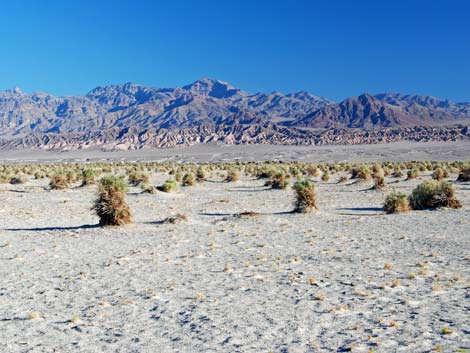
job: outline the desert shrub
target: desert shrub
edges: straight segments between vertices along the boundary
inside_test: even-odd
[[[239,180],[240,178],[240,173],[237,171],[232,169],[227,172],[227,175],[225,181],[230,182],[235,182]]]
[[[38,171],[34,173],[34,178],[37,179],[41,179],[45,178],[46,174],[46,173],[42,171]]]
[[[163,223],[175,224],[188,221],[188,217],[186,215],[182,214],[175,214],[177,215],[166,217],[168,218],[164,219]]]
[[[348,179],[348,177],[344,175],[342,177],[341,175],[338,181],[338,183],[343,183],[347,181]]]
[[[403,176],[403,174],[402,170],[398,165],[396,168],[395,166],[393,173],[392,172],[392,177],[399,178]]]
[[[307,174],[314,177],[318,177],[319,176],[321,171],[320,170],[317,166],[313,165],[308,165],[306,170]]]
[[[267,167],[265,166],[258,170],[257,169],[256,177],[259,179],[267,178],[271,178],[275,173],[275,170],[271,167]]]
[[[277,173],[271,176],[269,180],[265,183],[266,186],[270,186],[274,189],[286,189],[289,184],[289,180],[290,175],[285,173],[286,172],[277,172]]]
[[[96,174],[95,170],[91,169],[85,169],[83,170],[82,171],[82,182],[81,186],[93,185],[96,184],[96,177],[95,179]]]
[[[291,166],[289,169],[289,173],[294,177],[296,177],[300,175],[300,171],[298,167],[296,166]]]
[[[182,181],[183,176],[182,172],[178,171],[175,174],[175,181],[180,182]]]
[[[410,206],[409,201],[407,197],[404,193],[400,192],[395,192],[395,191],[387,195],[387,196],[383,206],[385,212],[389,214],[396,213],[401,213],[406,212],[410,210]]]
[[[188,173],[187,173],[183,176],[182,183],[183,186],[192,186],[196,184],[196,178],[194,174],[195,173],[190,172]]]
[[[434,179],[439,181],[445,179],[443,178],[447,178],[449,176],[448,171],[440,167],[437,167],[434,171],[432,176],[433,178]]]
[[[369,180],[371,177],[371,173],[369,167],[366,165],[360,165],[360,166],[351,170],[351,178],[353,179],[357,179],[365,181],[365,180]]]
[[[49,185],[50,189],[55,190],[61,190],[68,189],[70,185],[68,179],[66,175],[58,174],[52,176]]]
[[[461,203],[456,198],[454,189],[452,185],[446,182],[432,179],[433,180],[427,180],[417,186],[412,192],[409,198],[409,201],[412,209],[421,210],[431,208],[447,207],[452,208],[461,208]]]
[[[18,174],[20,175],[15,176],[10,179],[9,183],[13,185],[16,184],[23,184],[27,182],[28,180],[27,176],[23,174]]]
[[[133,186],[137,186],[142,183],[148,183],[150,179],[150,177],[147,173],[141,172],[133,172],[128,175],[129,184]]]
[[[72,170],[70,170],[65,173],[65,176],[68,184],[71,184],[77,181],[77,174]]]
[[[408,170],[407,174],[407,178],[410,179],[414,179],[418,177],[419,175],[419,170],[417,168],[413,168],[413,169]]]
[[[306,179],[303,179],[296,182],[293,187],[296,193],[295,212],[304,213],[310,212],[314,211],[318,209],[316,203],[316,192],[314,183],[310,180]]]
[[[469,182],[470,180],[470,166],[466,166],[468,167],[462,167],[457,178],[457,181],[462,182]]]
[[[155,186],[147,184],[148,183],[142,183],[140,186],[142,190],[142,194],[143,193],[155,194],[157,192],[157,188]]]
[[[330,174],[329,171],[325,171],[322,176],[321,179],[322,181],[327,182],[328,182],[330,178]]]
[[[93,208],[100,219],[100,225],[109,226],[118,226],[131,223],[131,215],[129,207],[125,200],[125,195],[127,188],[126,182],[122,176],[109,175],[102,178],[99,183],[98,197],[95,201]]]
[[[385,182],[385,178],[383,174],[377,174],[375,175],[374,176],[374,185],[372,188],[375,190],[386,190],[387,188],[387,186]]]
[[[178,186],[176,180],[171,179],[167,179],[159,189],[164,192],[170,193],[171,192],[175,192],[178,190]]]
[[[199,166],[196,172],[196,177],[197,181],[201,182],[205,180],[206,178],[206,170],[201,166]]]

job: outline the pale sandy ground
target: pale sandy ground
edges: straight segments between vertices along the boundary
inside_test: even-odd
[[[8,151],[0,150],[0,162],[11,162],[24,161],[28,162],[47,161],[83,161],[87,160],[102,161],[136,160],[149,161],[206,162],[235,161],[233,160],[254,161],[266,160],[287,161],[324,162],[336,161],[363,162],[388,161],[432,160],[438,161],[455,160],[470,160],[470,141],[442,142],[405,142],[368,145],[338,146],[293,146],[271,145],[228,145],[204,144],[187,147],[181,147],[162,149],[149,148],[133,151],[102,151],[98,149],[90,149],[66,151],[42,151],[29,149]]]
[[[47,180],[30,182],[24,185],[0,185],[0,352],[347,352],[429,352],[435,350],[446,352],[469,352],[470,345],[470,183],[456,184],[457,196],[465,206],[458,210],[417,211],[400,215],[386,215],[380,210],[386,193],[366,190],[371,184],[337,185],[335,174],[328,183],[318,182],[319,213],[303,215],[292,213],[293,190],[268,190],[262,181],[247,177],[236,183],[223,183],[216,176],[198,186],[182,188],[175,194],[138,194],[138,188],[131,189],[127,197],[133,213],[134,225],[118,228],[95,228],[98,220],[90,210],[96,188],[92,186],[64,191],[46,191]],[[162,224],[161,220],[175,213],[184,213],[190,220],[179,224]],[[422,179],[407,182],[402,180],[395,188],[408,192]],[[233,215],[245,211],[262,212],[258,217],[238,218]],[[158,185],[167,177],[160,174],[152,181]],[[41,318],[29,319],[30,312],[37,312]],[[452,334],[443,335],[442,328],[451,328]]]

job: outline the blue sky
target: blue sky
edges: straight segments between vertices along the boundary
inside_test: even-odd
[[[305,90],[338,101],[364,92],[375,93],[388,91],[427,94],[459,101],[470,101],[470,0],[292,0],[288,1],[264,0],[125,1],[115,0],[41,0],[0,1],[0,90],[18,86],[26,92],[43,91],[57,95],[84,94],[96,86],[130,81],[156,87],[170,87],[187,84],[201,77],[218,78],[250,92],[291,92]]]

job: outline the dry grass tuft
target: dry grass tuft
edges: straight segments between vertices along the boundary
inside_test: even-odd
[[[98,197],[95,202],[93,208],[100,219],[100,224],[104,226],[119,226],[131,223],[131,215],[129,207],[125,200],[125,194],[127,187],[123,177],[112,175],[108,175],[100,180],[98,193]]]
[[[408,212],[410,209],[409,201],[407,197],[404,193],[394,191],[388,195],[387,196],[383,206],[384,210],[387,214],[391,214]]]
[[[314,183],[311,180],[305,179],[299,180],[294,184],[294,188],[296,195],[295,212],[304,213],[312,212],[318,209],[316,202],[316,192]]]
[[[182,214],[177,214],[173,216],[171,216],[166,218],[163,222],[169,224],[177,224],[179,223],[188,221],[188,217],[186,215]]]
[[[446,182],[434,180],[427,180],[415,188],[409,198],[410,204],[413,209],[418,210],[437,208],[442,207],[457,208],[461,208],[462,206],[455,196],[455,191],[452,185]]]

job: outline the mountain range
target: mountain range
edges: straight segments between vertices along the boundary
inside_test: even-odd
[[[56,97],[46,93],[24,93],[18,88],[0,92],[0,148],[20,148],[29,147],[51,149],[85,148],[89,147],[135,149],[147,146],[169,147],[177,145],[214,142],[233,143],[327,144],[372,143],[402,140],[450,140],[470,138],[470,103],[455,103],[451,101],[428,96],[387,93],[373,95],[365,94],[347,99],[339,103],[304,92],[285,94],[277,92],[251,94],[222,81],[205,78],[183,87],[171,88],[155,88],[129,83],[95,88],[84,96]]]

